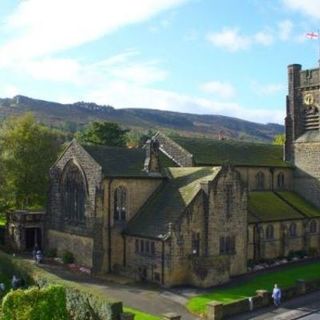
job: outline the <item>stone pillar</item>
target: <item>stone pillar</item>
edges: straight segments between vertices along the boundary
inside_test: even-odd
[[[181,316],[176,313],[172,312],[168,313],[166,313],[162,315],[162,319],[165,320],[180,320],[181,318]]]
[[[123,312],[125,313],[121,313],[120,316],[120,320],[134,320],[135,314],[134,314],[130,312]]]
[[[262,305],[264,306],[268,305],[270,301],[269,294],[267,290],[257,290],[256,293],[257,296],[262,298]]]
[[[306,284],[304,280],[300,279],[299,278],[296,282],[297,293],[298,295],[302,295],[306,293]]]
[[[207,320],[221,320],[223,317],[223,303],[213,301],[207,304]]]

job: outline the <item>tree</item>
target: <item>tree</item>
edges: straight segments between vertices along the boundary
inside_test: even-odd
[[[275,136],[273,140],[272,144],[279,145],[284,145],[285,141],[285,134],[279,134]]]
[[[37,123],[31,112],[18,117],[14,117],[4,121],[0,129],[0,160],[4,170],[2,187],[4,190],[2,194],[6,203],[15,208],[26,208],[32,206],[42,206],[45,204],[49,179],[48,173],[50,167],[56,159],[64,138],[62,134],[55,130],[50,129],[43,125]]]
[[[79,141],[81,142],[93,144],[113,146],[118,146],[122,147],[126,146],[126,133],[130,130],[123,129],[116,123],[103,121],[105,122],[94,121],[90,123],[86,126],[82,132],[78,132],[76,136]]]

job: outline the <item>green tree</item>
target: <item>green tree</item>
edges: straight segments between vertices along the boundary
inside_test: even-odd
[[[109,122],[105,122],[95,121],[90,123],[85,127],[83,131],[77,133],[76,135],[77,139],[81,142],[93,144],[113,146],[118,146],[122,147],[126,146],[126,133],[130,130],[122,129],[117,123]]]
[[[285,134],[279,134],[275,136],[272,143],[276,145],[284,145],[285,141]]]
[[[63,135],[57,131],[50,129],[43,125],[39,124],[30,112],[21,116],[11,118],[3,122],[0,128],[0,155],[1,165],[4,169],[2,188],[3,201],[13,207],[18,208],[26,208],[32,206],[42,206],[45,204],[49,179],[48,175],[49,169],[57,157],[63,141]]]

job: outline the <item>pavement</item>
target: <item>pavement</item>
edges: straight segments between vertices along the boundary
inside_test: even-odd
[[[295,298],[281,304],[280,308],[270,307],[264,308],[253,311],[251,313],[247,313],[227,318],[229,320],[290,320],[295,320],[299,319],[308,320],[320,320],[320,291],[319,291]]]
[[[129,283],[133,281],[126,282],[124,276],[120,284],[118,278],[113,280],[112,278],[100,278],[92,277],[86,274],[80,274],[77,272],[72,272],[65,268],[59,265],[49,264],[41,264],[40,267],[57,276],[63,279],[80,283],[84,286],[98,289],[101,291],[105,292],[106,296],[116,300],[122,301],[124,306],[131,307],[155,315],[160,316],[165,313],[174,312],[180,315],[183,320],[191,320],[200,319],[200,318],[188,312],[185,306],[188,299],[188,295],[186,296],[179,292],[175,292],[152,284],[144,283]]]

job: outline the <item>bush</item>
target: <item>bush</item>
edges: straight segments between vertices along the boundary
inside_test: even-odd
[[[68,316],[66,306],[66,293],[64,287],[57,285],[52,285],[40,289],[36,287],[33,287],[27,290],[23,290],[19,289],[8,293],[3,300],[2,306],[3,320],[10,320],[14,319],[25,320],[67,320]]]
[[[51,248],[47,250],[46,255],[46,256],[50,258],[54,258],[57,257],[57,249],[55,248]]]
[[[122,310],[122,303],[116,300],[108,298],[103,290],[86,287],[78,283],[61,279],[53,274],[48,272],[34,264],[23,260],[17,257],[13,257],[0,251],[0,274],[2,269],[10,270],[8,274],[11,278],[13,273],[26,279],[28,283],[36,284],[40,287],[46,287],[50,284],[55,284],[63,286],[66,291],[66,304],[71,320],[81,320],[96,319],[100,320],[104,319],[108,320],[118,318]],[[4,319],[3,318],[0,313],[0,319]]]
[[[68,251],[64,251],[62,255],[62,260],[64,264],[69,264],[74,262],[74,257],[72,253]]]

